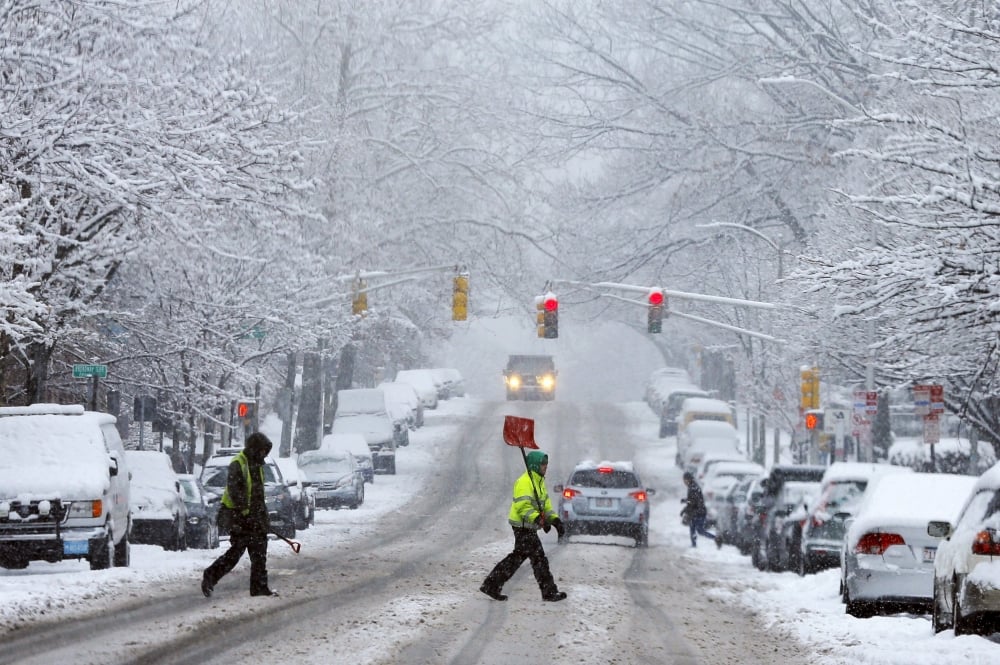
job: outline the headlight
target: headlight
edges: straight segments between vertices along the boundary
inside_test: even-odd
[[[201,519],[197,516],[189,516],[186,523],[196,526],[200,523]]]
[[[73,501],[69,508],[69,513],[70,517],[94,518],[99,517],[103,514],[103,505],[101,500],[96,500],[92,501]]]
[[[550,390],[554,388],[555,382],[555,378],[551,375],[543,375],[540,380],[540,384],[542,388],[546,390]]]
[[[511,375],[513,376],[508,377],[508,384],[511,389],[516,390],[520,387],[521,383],[520,377],[516,375]]]

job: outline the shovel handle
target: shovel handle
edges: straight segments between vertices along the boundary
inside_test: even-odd
[[[289,544],[295,554],[299,554],[301,547],[301,543],[292,540],[278,533],[274,533],[277,537]]]

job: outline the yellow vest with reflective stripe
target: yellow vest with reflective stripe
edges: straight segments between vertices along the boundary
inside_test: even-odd
[[[509,515],[509,523],[514,527],[536,529],[540,527],[534,522],[540,513],[544,513],[549,523],[558,516],[551,504],[543,476],[531,470],[521,475],[513,486],[513,500]]]
[[[234,458],[240,465],[246,486],[246,504],[240,511],[242,515],[248,515],[250,511],[251,493],[251,479],[249,471],[249,464],[243,450],[234,457]],[[228,495],[228,480],[222,496],[221,503],[228,508],[235,509],[232,498]],[[265,485],[265,479],[263,465],[260,466],[260,476],[261,486]]]

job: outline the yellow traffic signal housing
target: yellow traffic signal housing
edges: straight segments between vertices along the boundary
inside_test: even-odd
[[[537,337],[544,338],[546,329],[545,326],[545,306],[542,298],[538,298],[536,301],[536,327]]]
[[[820,371],[818,367],[802,367],[800,374],[800,385],[801,389],[800,398],[800,408],[804,410],[811,409],[817,409],[820,405]]]
[[[467,320],[469,277],[467,273],[463,273],[453,277],[453,291],[452,314],[453,321],[463,321]]]
[[[368,287],[364,280],[359,279],[354,282],[354,291],[352,299],[352,313],[355,315],[363,315],[368,311],[367,293],[364,289]]]

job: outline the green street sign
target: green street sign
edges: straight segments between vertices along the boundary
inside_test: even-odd
[[[88,365],[84,364],[75,364],[73,367],[73,378],[87,378],[92,377],[105,378],[107,375],[107,365],[99,364]]]

